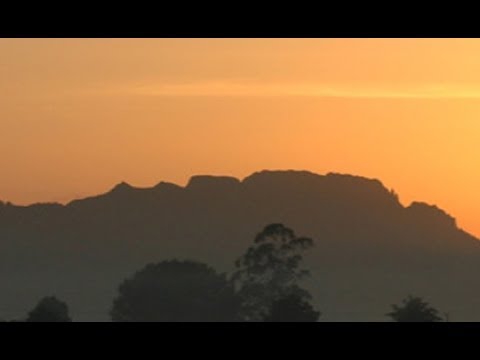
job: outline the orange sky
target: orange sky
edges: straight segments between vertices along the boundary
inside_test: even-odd
[[[42,201],[64,201],[106,191],[122,180],[137,186],[151,186],[162,180],[184,184],[193,174],[225,174],[242,178],[260,169],[304,169],[320,173],[339,172],[378,178],[389,188],[394,188],[405,206],[415,199],[436,204],[457,218],[460,227],[480,236],[480,170],[477,164],[480,157],[480,39],[0,39],[0,199],[20,204]]]

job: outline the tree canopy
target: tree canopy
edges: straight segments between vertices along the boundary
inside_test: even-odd
[[[265,321],[272,313],[273,303],[280,307],[290,306],[294,303],[304,305],[311,297],[310,293],[299,286],[299,281],[310,274],[309,272],[301,267],[302,257],[301,253],[313,245],[313,240],[305,237],[297,237],[293,231],[282,224],[269,224],[255,237],[253,245],[248,248],[245,254],[236,261],[236,271],[233,275],[232,279],[242,300],[241,314],[243,319],[249,321]]]
[[[68,307],[66,303],[57,299],[54,295],[41,299],[34,309],[30,311],[26,320],[28,322],[70,322],[72,321],[69,315]]]
[[[391,317],[394,321],[401,322],[438,322],[442,320],[437,309],[433,308],[430,304],[419,297],[408,296],[407,298],[402,300],[402,305],[392,305],[393,311],[385,315]]]
[[[310,303],[303,298],[294,294],[291,294],[273,301],[269,313],[264,320],[268,322],[314,322],[318,320],[320,313],[314,309]]]
[[[178,322],[211,321],[237,321],[240,302],[234,291],[233,287],[224,274],[220,274],[208,265],[199,262],[171,260],[149,265],[121,283],[118,289],[119,295],[114,301],[110,314],[113,321],[145,322],[150,321]]]

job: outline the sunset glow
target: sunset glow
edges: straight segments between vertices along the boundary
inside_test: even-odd
[[[480,39],[0,39],[0,200],[21,204],[56,201],[65,203],[73,199],[107,191],[122,180],[139,187],[152,186],[163,180],[185,185],[191,175],[202,174],[230,175],[242,178],[262,169],[300,169],[318,173],[339,172],[380,179],[387,188],[393,188],[405,206],[416,200],[438,205],[455,217],[459,226],[479,237],[480,180]]]

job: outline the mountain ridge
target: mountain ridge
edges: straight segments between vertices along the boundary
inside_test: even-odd
[[[140,187],[134,186],[124,181],[119,182],[109,190],[103,193],[73,199],[64,203],[51,201],[41,202],[36,202],[24,205],[19,205],[15,204],[10,201],[6,202],[0,199],[0,206],[12,206],[22,208],[45,206],[60,206],[67,207],[73,203],[80,202],[84,200],[97,198],[111,194],[116,194],[129,191],[147,191],[154,190],[175,189],[182,190],[194,188],[210,185],[216,185],[220,183],[228,183],[231,185],[244,185],[258,180],[262,181],[269,180],[273,177],[279,176],[305,176],[313,179],[317,179],[321,178],[326,179],[343,180],[352,182],[356,181],[358,185],[363,184],[369,184],[385,191],[395,196],[392,190],[388,190],[386,186],[379,180],[375,178],[370,178],[358,175],[333,172],[329,172],[324,175],[305,170],[262,170],[253,173],[241,179],[233,176],[223,175],[203,175],[205,174],[192,175],[185,186],[183,186],[170,182],[161,181],[150,187]],[[403,205],[398,201],[404,208],[408,208],[412,206],[425,205],[433,209],[437,209],[451,217],[446,211],[433,204],[426,203],[422,201],[413,200],[408,206]]]
[[[401,205],[397,195],[379,180],[353,175],[333,173],[321,175],[306,171],[286,170],[264,170],[252,174],[241,180],[228,176],[194,175],[185,186],[161,181],[152,187],[140,189],[122,181],[105,193],[72,201],[66,204],[47,203],[22,206],[0,203],[0,282],[0,308],[7,312],[1,317],[20,316],[39,298],[51,292],[67,300],[72,308],[72,316],[80,320],[106,320],[108,309],[120,281],[149,262],[175,258],[204,261],[222,271],[231,271],[234,260],[244,252],[259,231],[269,223],[283,223],[300,235],[314,238],[315,246],[304,258],[313,275],[308,284],[325,321],[353,321],[380,320],[390,304],[411,293],[429,297],[441,308],[455,312],[460,319],[480,319],[480,291],[475,284],[480,275],[480,242],[472,235],[459,228],[451,215],[436,206],[416,201],[407,206]]]

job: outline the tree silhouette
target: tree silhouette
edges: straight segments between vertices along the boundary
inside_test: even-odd
[[[313,246],[313,240],[305,237],[297,237],[293,231],[282,224],[269,224],[256,237],[252,246],[248,248],[245,254],[235,262],[237,269],[232,278],[242,300],[241,314],[243,319],[249,321],[264,321],[271,313],[274,302],[283,298],[293,300],[287,296],[294,296],[298,305],[311,299],[311,294],[298,285],[299,281],[310,273],[299,266],[302,259],[301,252]],[[286,306],[286,303],[279,302],[277,306]]]
[[[419,297],[408,296],[407,298],[403,300],[401,306],[396,305],[392,305],[393,311],[385,315],[391,317],[394,321],[401,322],[434,322],[443,321],[439,314],[438,310],[430,306],[430,304]]]
[[[119,295],[114,301],[110,314],[113,321],[139,322],[158,321],[172,322],[217,321],[237,321],[240,303],[234,291],[233,287],[227,280],[224,274],[219,274],[212,268],[205,264],[192,261],[181,261],[173,260],[148,265],[132,277],[122,282],[118,289]]]
[[[41,299],[34,309],[29,313],[26,322],[70,322],[72,321],[69,315],[68,307],[66,303],[57,299],[54,295]]]
[[[265,321],[270,322],[316,322],[321,314],[313,308],[311,304],[301,297],[295,295],[295,294],[291,294],[273,301],[270,309],[270,313],[265,317]]]

